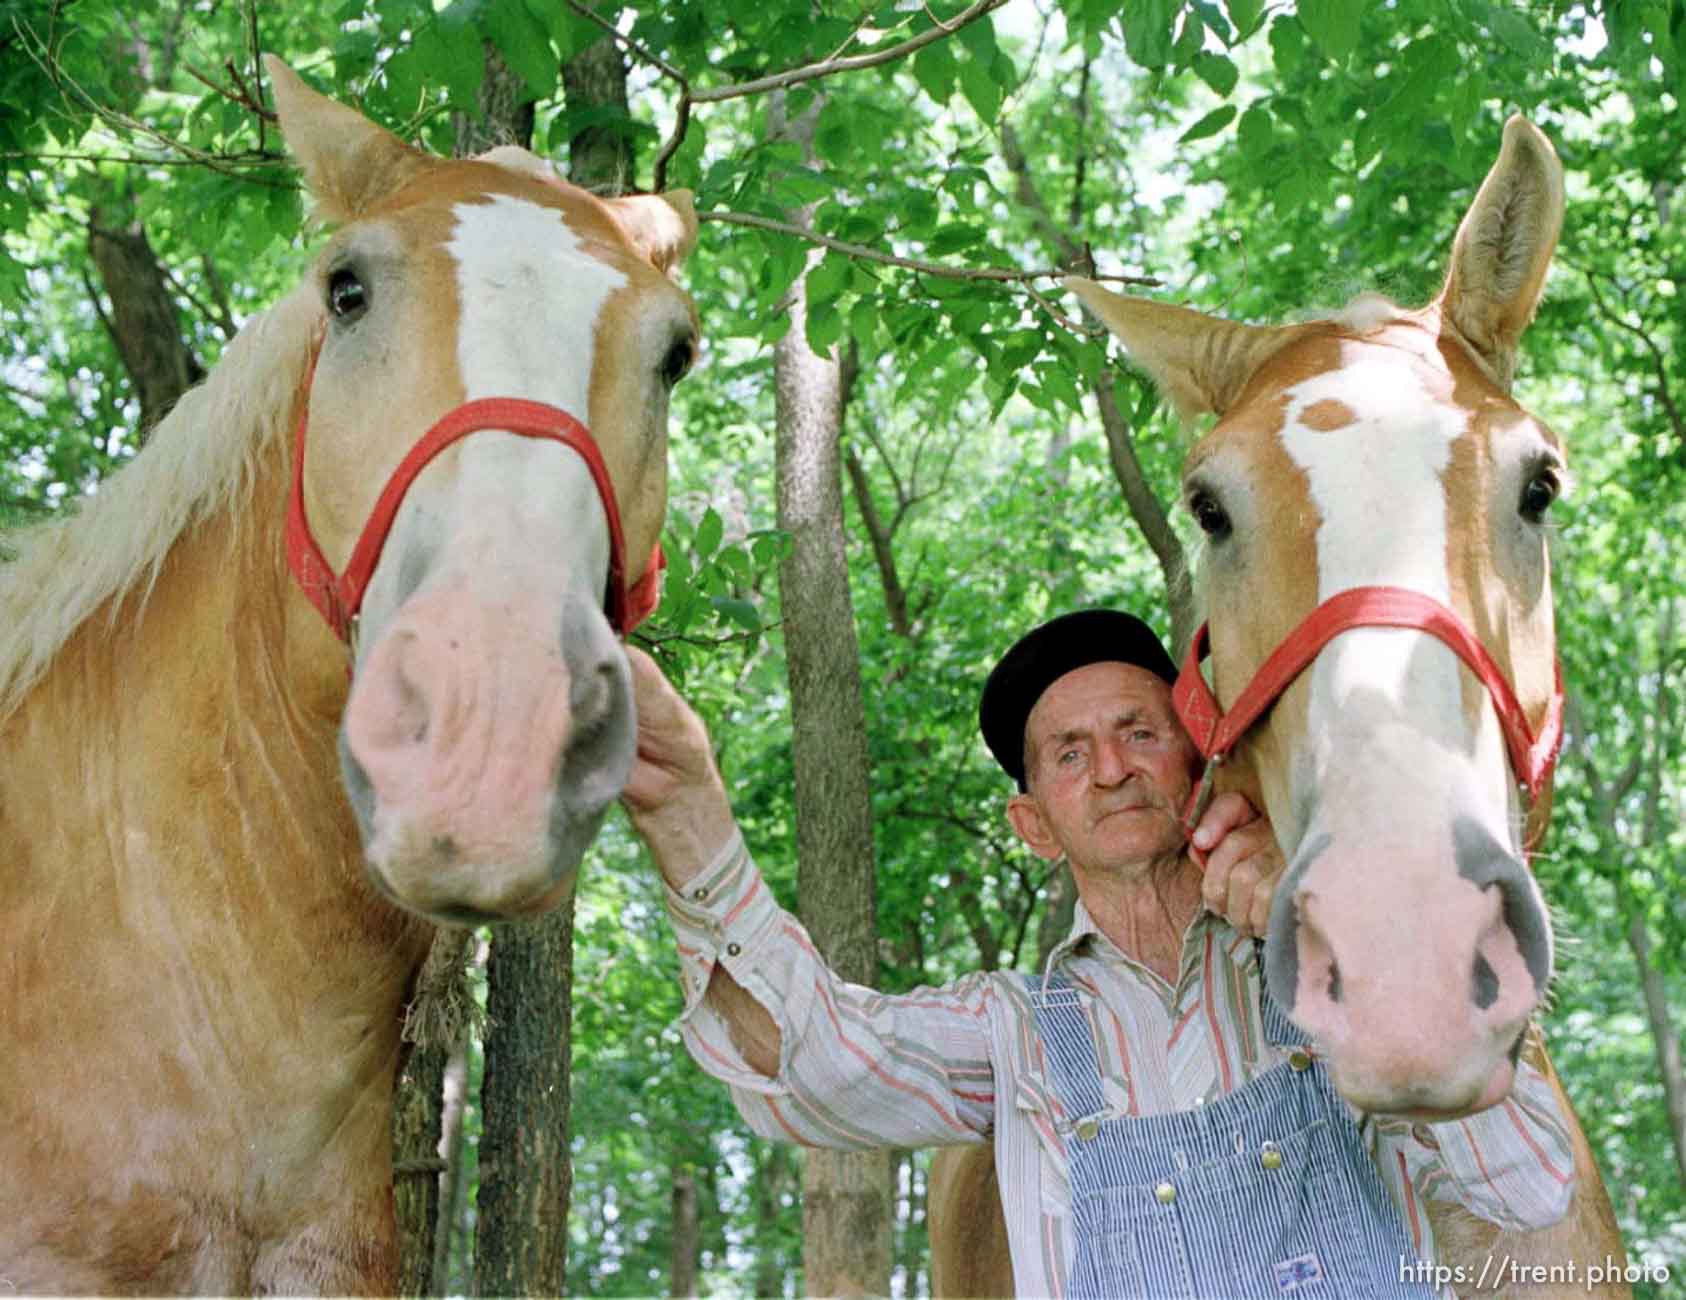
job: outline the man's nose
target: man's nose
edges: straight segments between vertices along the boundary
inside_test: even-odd
[[[1109,788],[1122,783],[1133,771],[1128,752],[1123,743],[1116,738],[1104,737],[1097,740],[1092,769],[1093,782],[1098,786]]]

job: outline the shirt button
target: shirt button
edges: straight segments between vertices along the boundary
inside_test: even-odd
[[[735,942],[731,942],[726,947],[726,955],[735,957],[741,953],[741,946]]]
[[[1176,1187],[1170,1181],[1162,1181],[1155,1186],[1154,1193],[1160,1203],[1168,1205],[1174,1202],[1177,1194]]]
[[[1262,1144],[1260,1159],[1261,1166],[1268,1170],[1274,1170],[1280,1167],[1282,1163],[1282,1156],[1280,1150],[1274,1142],[1268,1141]]]
[[[708,896],[708,889],[705,887],[699,887],[693,891],[692,897],[696,901],[705,901]]]
[[[1291,1068],[1298,1072],[1303,1072],[1311,1067],[1312,1061],[1311,1055],[1302,1049],[1295,1049],[1289,1054],[1288,1061]]]
[[[1087,1117],[1077,1122],[1075,1129],[1077,1137],[1085,1142],[1095,1138],[1098,1132],[1098,1120],[1092,1117]]]

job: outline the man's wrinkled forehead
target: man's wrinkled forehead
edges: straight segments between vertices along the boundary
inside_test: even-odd
[[[1125,726],[1138,721],[1148,721],[1161,728],[1175,724],[1171,686],[1156,674],[1132,664],[1106,660],[1078,668],[1055,680],[1037,700],[1026,720],[1026,745],[1037,745],[1060,736],[1071,740],[1100,727]]]

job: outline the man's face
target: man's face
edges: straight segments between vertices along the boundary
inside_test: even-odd
[[[1019,834],[1036,853],[1051,858],[1064,852],[1078,871],[1127,873],[1181,849],[1184,839],[1180,818],[1197,771],[1197,752],[1173,713],[1170,688],[1158,675],[1133,665],[1105,661],[1079,668],[1057,679],[1040,697],[1026,725],[1026,771],[1029,790],[1009,803],[1009,816]]]

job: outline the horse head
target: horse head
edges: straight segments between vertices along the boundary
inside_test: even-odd
[[[341,766],[374,883],[393,901],[437,920],[458,923],[538,913],[563,899],[608,803],[618,795],[633,763],[635,727],[622,637],[654,588],[665,502],[668,392],[693,359],[698,331],[693,305],[668,275],[694,244],[697,226],[687,193],[602,199],[561,181],[548,164],[514,147],[465,161],[428,156],[310,88],[271,58],[279,120],[321,217],[337,227],[307,283],[318,304],[320,343],[300,406],[288,551],[303,592],[354,647],[353,675],[340,726]],[[299,621],[323,644],[323,620],[299,600]]]
[[[1343,1095],[1362,1109],[1436,1116],[1483,1108],[1508,1093],[1523,1030],[1544,995],[1554,961],[1549,921],[1525,855],[1544,828],[1559,707],[1545,517],[1565,475],[1560,440],[1509,396],[1517,344],[1538,303],[1563,216],[1562,168],[1546,138],[1518,116],[1507,124],[1501,153],[1457,232],[1442,293],[1418,311],[1366,296],[1333,319],[1259,328],[1112,294],[1085,280],[1072,285],[1184,411],[1219,416],[1185,460],[1184,500],[1205,535],[1199,585],[1209,621],[1211,690],[1221,711],[1255,694],[1220,779],[1263,799],[1287,861],[1269,923],[1264,966],[1271,993],[1316,1040]]]

